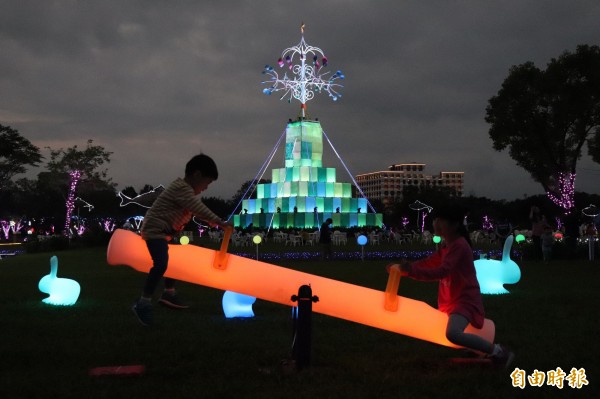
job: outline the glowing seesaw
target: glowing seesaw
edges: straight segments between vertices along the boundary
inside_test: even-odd
[[[458,347],[446,340],[445,333],[448,316],[423,302],[397,295],[400,278],[397,270],[391,270],[386,292],[376,290],[302,272],[226,253],[231,230],[227,230],[220,251],[194,246],[169,245],[169,265],[165,276],[179,280],[223,290],[227,290],[290,306],[295,306],[291,299],[301,285],[310,285],[313,293],[319,297],[319,301],[313,304],[313,311],[450,347]],[[125,230],[117,229],[113,234],[107,249],[107,260],[110,265],[128,265],[141,272],[148,272],[153,264],[144,241],[137,234]],[[473,333],[493,342],[495,333],[494,323],[486,318],[482,329],[477,329],[469,325],[465,332]]]

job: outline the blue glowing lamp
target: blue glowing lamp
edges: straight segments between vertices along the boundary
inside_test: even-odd
[[[367,241],[367,237],[365,235],[361,235],[357,237],[357,243],[362,246],[366,245]]]
[[[505,294],[510,292],[504,288],[503,284],[512,284],[516,283],[520,280],[521,274],[519,266],[510,258],[510,252],[514,238],[511,234],[505,241],[502,260],[479,259],[474,262],[478,281],[480,286],[481,293],[486,294]]]
[[[226,318],[230,318],[241,317],[245,318],[254,317],[254,313],[252,307],[256,300],[256,298],[251,296],[246,295],[230,291],[226,291],[223,296],[222,305]]]
[[[69,306],[75,304],[80,294],[80,285],[75,280],[57,277],[58,261],[57,256],[52,256],[50,259],[51,270],[49,274],[43,277],[39,282],[38,287],[41,292],[49,294],[49,297],[43,299],[43,302],[52,305],[56,305]]]

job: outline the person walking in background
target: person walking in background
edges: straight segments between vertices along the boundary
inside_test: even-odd
[[[534,259],[537,260],[543,258],[541,243],[541,237],[543,233],[545,223],[538,207],[533,205],[530,210],[529,218],[531,222],[531,237],[533,242],[534,252]]]
[[[550,261],[552,256],[552,249],[555,241],[553,233],[551,227],[548,225],[544,226],[544,231],[541,236],[541,245],[543,257],[543,261],[546,263]]]
[[[591,221],[586,224],[585,233],[586,238],[588,243],[588,259],[592,262],[595,258],[595,241],[597,232],[596,229],[595,225],[593,221]]]
[[[500,221],[496,224],[495,229],[495,233],[499,243],[501,251],[503,249],[505,241],[506,241],[507,237],[513,233],[513,226],[505,216],[503,216]]]
[[[321,260],[332,260],[332,247],[331,229],[332,219],[328,218],[321,226],[320,232],[319,241],[321,248]]]
[[[580,236],[580,220],[579,211],[573,207],[568,212],[565,217],[564,226],[564,240],[566,244],[567,257],[572,259],[577,257],[577,243]]]

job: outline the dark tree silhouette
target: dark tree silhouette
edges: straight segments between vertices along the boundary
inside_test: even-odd
[[[587,142],[589,154],[596,162],[600,161],[600,50],[598,46],[579,45],[575,53],[565,52],[559,57],[550,61],[545,70],[538,69],[531,61],[512,67],[499,92],[489,100],[485,119],[491,126],[489,132],[495,150],[500,151],[507,149],[517,164],[529,172],[534,180],[540,183],[552,201],[567,211],[574,206],[574,192],[577,162],[582,157],[582,149]]]

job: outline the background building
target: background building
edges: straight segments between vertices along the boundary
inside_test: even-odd
[[[464,172],[455,171],[449,172],[443,171],[436,175],[429,175],[424,173],[426,164],[420,163],[408,163],[404,164],[396,164],[389,166],[387,170],[366,173],[355,176],[356,181],[366,196],[369,200],[380,200],[385,204],[401,200],[403,191],[405,187],[415,186],[428,188],[431,187],[446,187],[454,190],[457,196],[462,196]]]

